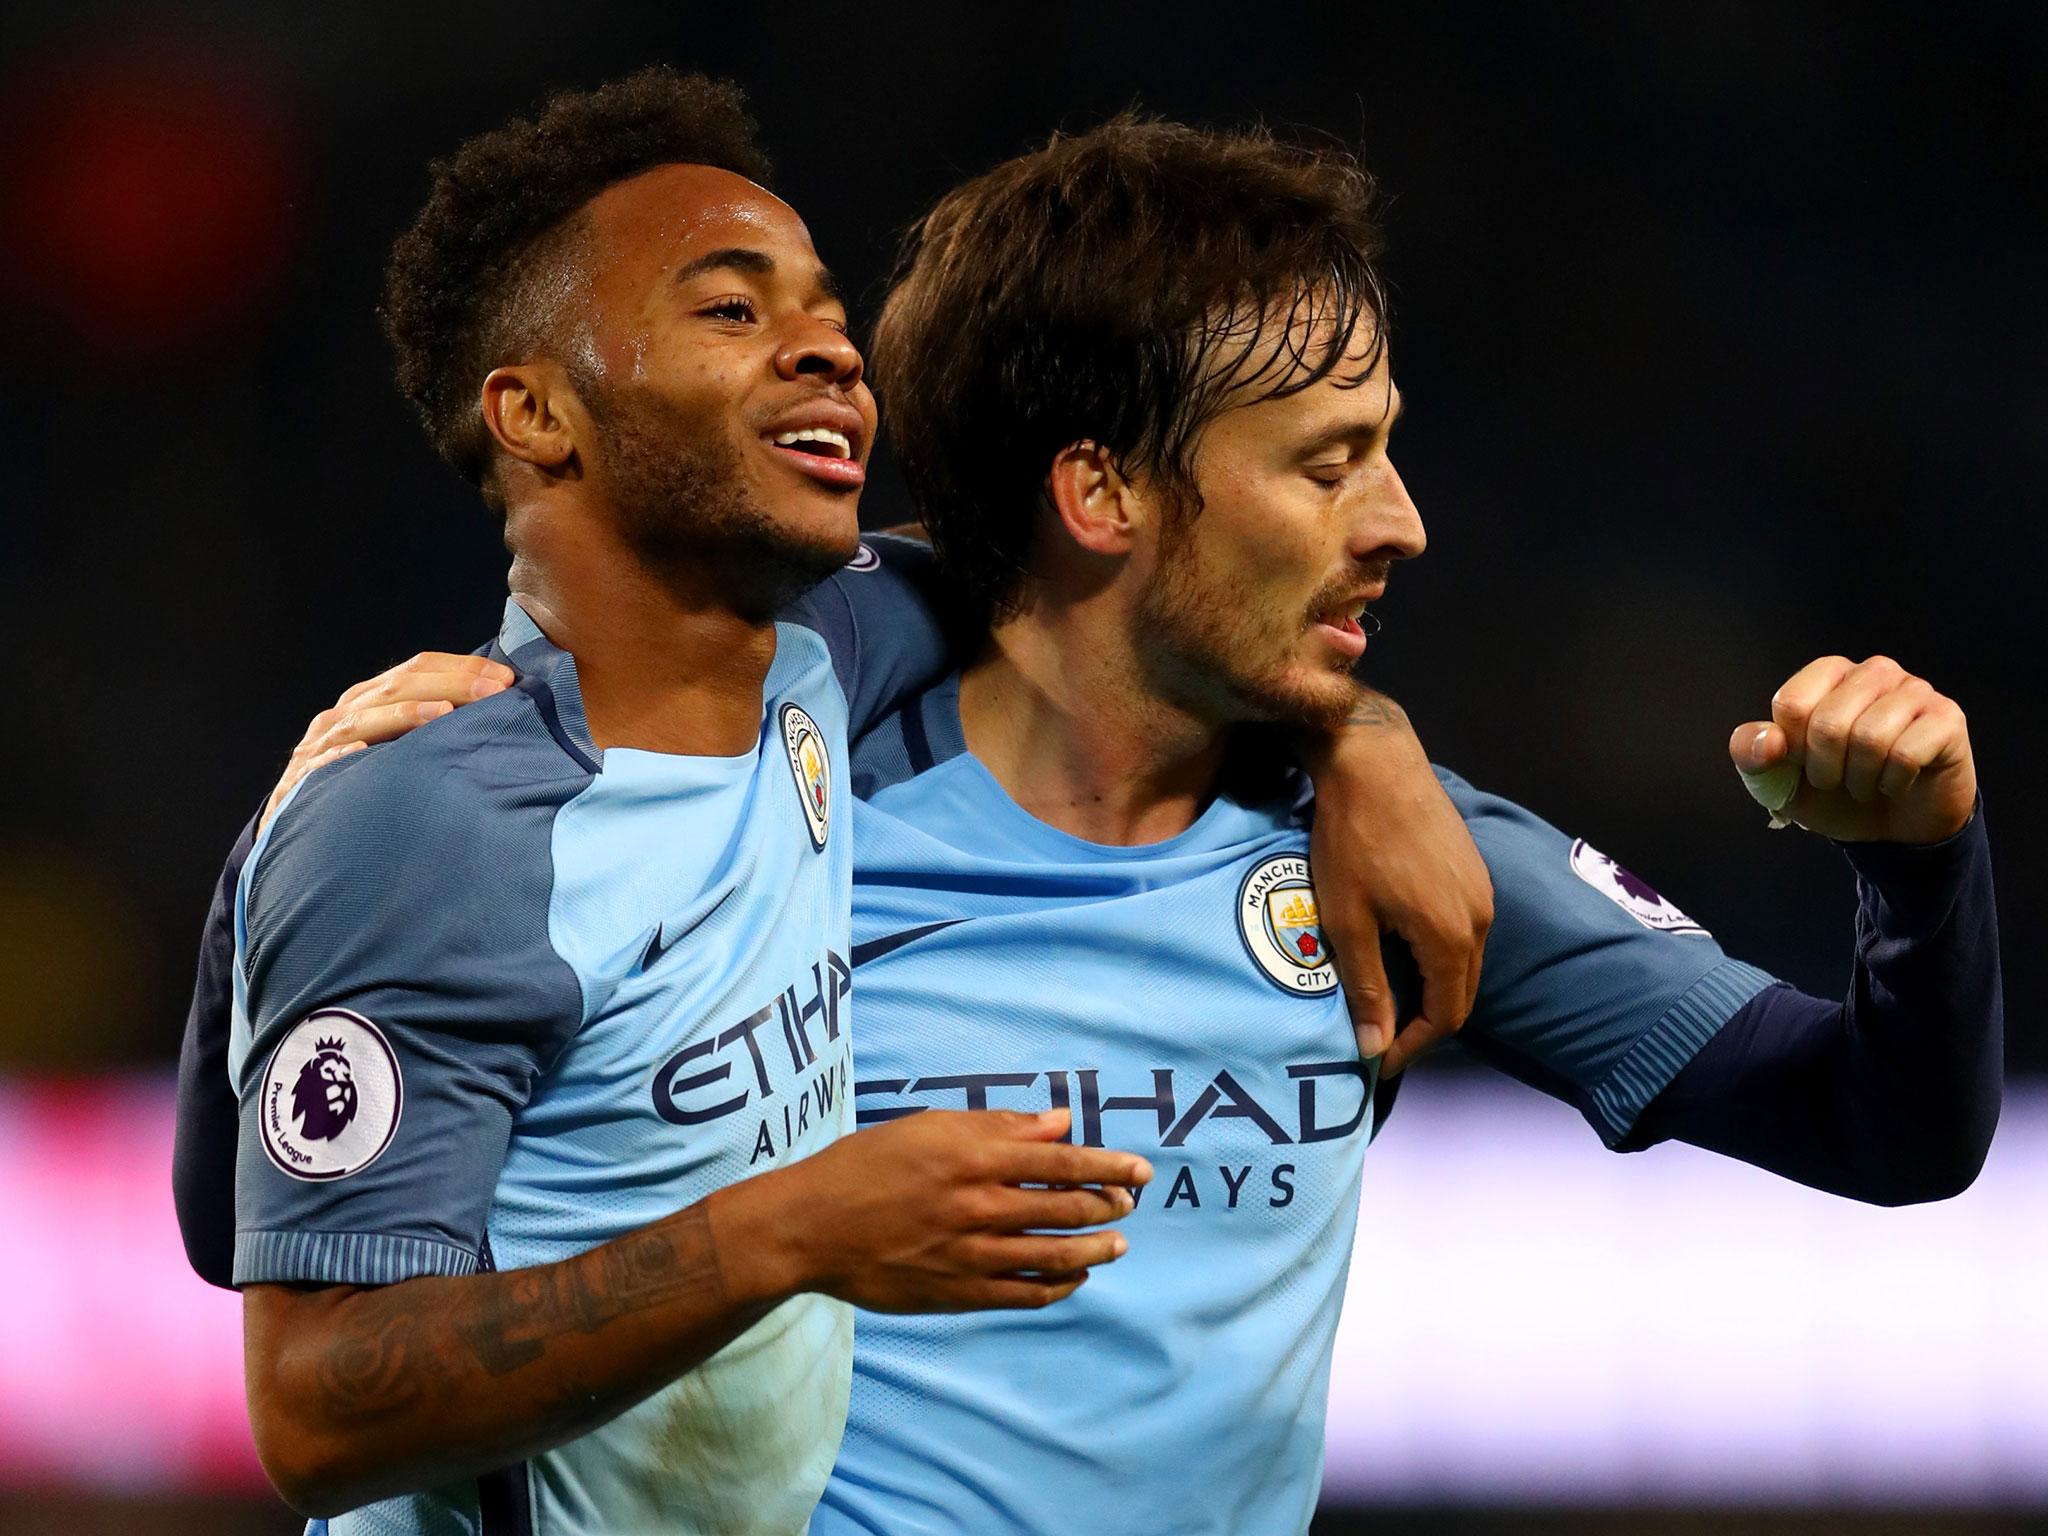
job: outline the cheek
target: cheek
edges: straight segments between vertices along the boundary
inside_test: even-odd
[[[1325,578],[1329,564],[1321,509],[1289,493],[1262,486],[1263,493],[1209,502],[1197,519],[1196,532],[1205,544],[1205,564],[1215,580],[1238,590],[1242,601],[1256,601],[1267,607],[1280,602],[1287,618]]]

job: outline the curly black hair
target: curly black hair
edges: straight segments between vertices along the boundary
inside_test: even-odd
[[[729,81],[655,65],[588,91],[559,91],[536,114],[474,137],[432,166],[429,201],[392,249],[380,318],[396,353],[397,385],[417,409],[437,452],[494,503],[488,434],[478,408],[478,389],[488,372],[546,341],[555,317],[558,265],[572,250],[578,212],[606,188],[658,166],[677,163],[710,165],[765,185],[770,171],[741,87]]]

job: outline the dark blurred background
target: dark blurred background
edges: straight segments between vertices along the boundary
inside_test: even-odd
[[[1725,762],[1725,735],[1814,655],[1891,653],[1969,710],[1999,863],[2013,1072],[2048,1073],[2034,1008],[2048,974],[2025,929],[2047,894],[2039,859],[2036,545],[2048,472],[2048,308],[2038,290],[2048,218],[2048,10],[1889,3],[977,6],[540,6],[26,3],[10,9],[0,87],[0,423],[0,641],[26,662],[0,772],[0,1074],[29,1086],[162,1071],[174,1060],[194,941],[220,857],[312,714],[348,683],[423,647],[468,649],[495,629],[505,560],[477,498],[440,466],[393,388],[373,312],[385,250],[424,196],[426,161],[565,85],[588,85],[654,60],[735,76],[750,89],[786,196],[870,317],[899,231],[952,181],[1130,104],[1198,122],[1304,124],[1358,143],[1385,187],[1405,420],[1395,452],[1432,535],[1428,557],[1396,573],[1370,675],[1408,705],[1436,758],[1620,856],[1747,958],[1822,993],[1844,982],[1852,912],[1846,869],[1818,839],[1767,834]],[[14,1496],[0,1522],[83,1530],[97,1504],[48,1509]],[[871,525],[900,519],[902,493],[885,465],[865,506]]]

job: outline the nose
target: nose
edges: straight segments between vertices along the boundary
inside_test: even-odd
[[[1353,554],[1362,559],[1389,559],[1412,558],[1424,552],[1427,540],[1421,516],[1391,460],[1381,459],[1382,476],[1373,495],[1367,498],[1355,534]]]
[[[849,390],[862,379],[864,368],[862,356],[850,337],[836,327],[806,315],[776,354],[775,363],[778,374],[786,380],[794,381],[803,378],[822,380]]]

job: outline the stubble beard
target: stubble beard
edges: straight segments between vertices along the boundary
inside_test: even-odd
[[[677,593],[715,593],[748,620],[764,623],[845,564],[848,555],[781,526],[747,486],[739,452],[727,434],[650,401],[586,386],[583,391],[601,436],[607,492],[622,539],[642,566]]]
[[[1295,660],[1301,638],[1310,629],[1312,605],[1292,631],[1281,636],[1277,621],[1232,582],[1206,577],[1193,553],[1190,535],[1183,529],[1166,537],[1158,573],[1137,606],[1137,652],[1150,689],[1182,708],[1212,720],[1218,727],[1250,720],[1331,729],[1348,715],[1358,690],[1348,665],[1334,656],[1327,671]]]

